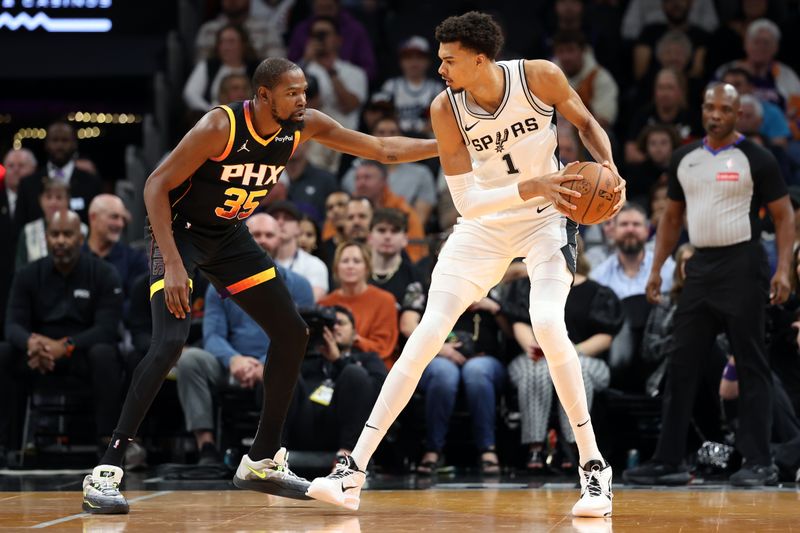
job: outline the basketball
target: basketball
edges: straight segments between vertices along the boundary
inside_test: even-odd
[[[563,174],[579,174],[585,178],[581,180],[571,180],[563,182],[562,186],[582,194],[580,198],[571,197],[564,195],[563,197],[578,207],[569,218],[580,224],[591,225],[600,223],[610,218],[613,208],[618,202],[620,198],[620,193],[613,190],[620,184],[620,179],[609,169],[598,163],[590,162],[577,162],[568,164],[563,170]]]

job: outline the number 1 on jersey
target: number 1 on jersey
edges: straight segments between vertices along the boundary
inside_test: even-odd
[[[510,153],[506,153],[502,158],[507,164],[507,174],[516,174],[520,173],[519,169],[515,167],[515,166]]]

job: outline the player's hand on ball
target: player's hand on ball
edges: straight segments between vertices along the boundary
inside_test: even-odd
[[[563,183],[571,181],[579,181],[584,179],[582,175],[570,173],[565,175],[564,170],[538,177],[536,180],[540,188],[537,196],[541,196],[548,202],[552,203],[555,209],[566,216],[571,216],[577,207],[565,198],[565,196],[576,198],[581,198],[581,193],[563,186]]]
[[[614,164],[604,160],[603,166],[607,168],[618,177],[620,182],[614,190],[615,193],[619,193],[620,195],[618,203],[614,206],[610,218],[613,218],[619,212],[626,202],[626,181],[622,178]]]

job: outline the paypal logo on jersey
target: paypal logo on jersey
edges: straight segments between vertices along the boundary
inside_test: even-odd
[[[504,144],[508,141],[510,137],[516,138],[538,130],[539,126],[535,117],[529,117],[523,121],[519,121],[512,124],[509,128],[505,128],[492,134],[487,134],[480,137],[471,139],[471,144],[477,153],[490,148],[493,144],[495,151],[500,152],[504,151]]]
[[[243,186],[250,186],[253,179],[256,182],[251,185],[258,187],[272,184],[276,184],[280,173],[284,170],[285,166],[276,166],[263,164],[245,163],[247,164],[226,165],[222,165],[223,169],[220,180],[230,183],[232,179],[240,179]]]
[[[273,140],[276,142],[284,142],[291,141],[295,140],[293,135],[285,135],[281,137],[277,137]]]

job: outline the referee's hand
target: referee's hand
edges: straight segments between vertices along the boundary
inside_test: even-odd
[[[662,283],[662,279],[659,270],[652,270],[648,279],[645,292],[648,302],[652,304],[656,304],[660,303],[661,297],[660,291]]]
[[[779,270],[778,269],[770,281],[770,304],[775,305],[782,304],[788,299],[791,289],[788,273]]]

